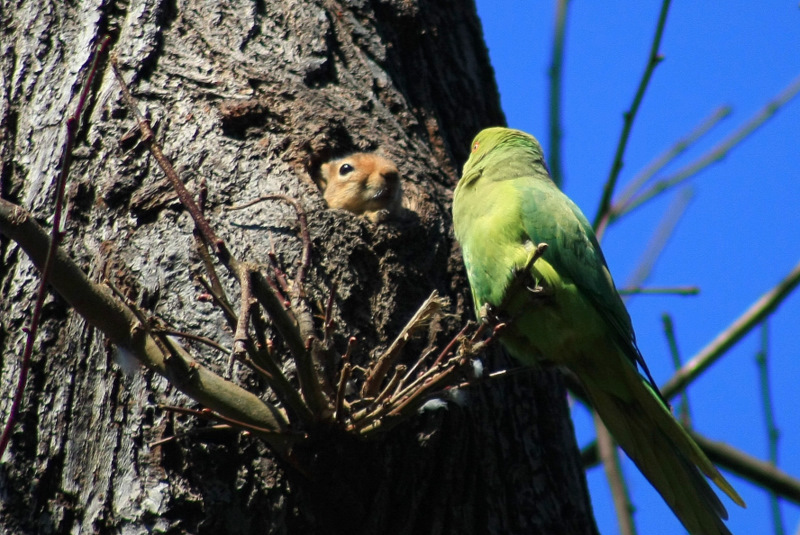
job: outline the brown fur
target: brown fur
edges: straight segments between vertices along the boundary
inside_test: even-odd
[[[374,223],[382,222],[397,214],[401,208],[402,191],[399,170],[390,160],[372,153],[355,153],[348,156],[322,164],[320,186],[324,193],[324,197],[329,207],[347,210],[355,214],[363,215]]]

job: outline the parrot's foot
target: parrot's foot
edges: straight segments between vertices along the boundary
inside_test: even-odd
[[[532,242],[527,242],[526,247],[529,252],[523,267],[515,269],[516,272],[514,278],[520,284],[526,288],[529,292],[543,296],[551,294],[545,286],[541,286],[538,279],[534,273],[533,267],[537,259],[542,257],[548,247],[547,243],[542,242],[534,246]]]
[[[545,298],[553,295],[553,290],[547,286],[540,284],[541,280],[537,276],[538,272],[534,268],[535,261],[543,256],[549,245],[543,242],[534,246],[532,242],[529,242],[525,244],[529,252],[524,265],[521,269],[517,269],[515,278],[518,284],[526,289],[535,298]]]
[[[537,259],[543,256],[548,247],[547,243],[542,242],[538,244],[534,247],[531,247],[527,258],[523,268],[522,269],[523,272],[530,272],[533,265]]]
[[[550,287],[544,286],[539,285],[535,280],[533,285],[526,285],[526,289],[532,294],[534,298],[543,298],[552,296],[554,293]]]
[[[481,321],[483,322],[492,328],[492,336],[496,335],[507,326],[508,322],[506,319],[502,318],[499,309],[489,303],[485,303],[481,308],[479,312]]]
[[[484,303],[481,307],[479,312],[481,321],[487,323],[491,325],[495,325],[502,322],[499,314],[499,310],[493,305],[487,302],[488,303]]]

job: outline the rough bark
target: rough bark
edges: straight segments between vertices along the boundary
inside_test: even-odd
[[[300,253],[293,210],[276,201],[233,212],[223,209],[271,192],[299,198],[307,210],[314,247],[308,287],[312,304],[323,303],[336,282],[337,345],[342,352],[348,336],[358,337],[357,359],[362,363],[386,346],[433,289],[451,298],[454,314],[441,323],[441,337],[454,334],[472,312],[449,214],[451,193],[472,136],[482,127],[504,123],[475,8],[469,0],[308,1],[86,2],[77,5],[48,0],[2,5],[0,71],[0,196],[28,208],[45,226],[51,220],[52,190],[64,137],[63,121],[72,108],[94,43],[107,32],[137,99],[155,125],[159,141],[191,189],[208,188],[207,217],[238,258],[265,265],[273,245],[281,264],[293,275]],[[295,462],[278,462],[260,440],[231,431],[200,431],[206,424],[159,408],[160,403],[198,406],[159,377],[140,369],[126,375],[114,361],[114,349],[55,293],[47,301],[20,421],[0,470],[0,531],[11,533],[595,533],[561,381],[553,372],[519,374],[468,388],[465,403],[423,413],[377,441],[360,441],[336,432],[318,432],[294,454]],[[199,300],[192,274],[202,269],[193,244],[191,220],[165,184],[162,174],[142,145],[118,143],[134,125],[109,68],[103,70],[84,118],[71,174],[69,224],[63,248],[95,278],[110,261],[125,273],[136,303],[171,326],[231,345],[232,334],[211,304]],[[405,209],[400,220],[377,226],[345,212],[328,210],[309,176],[326,157],[379,148],[397,163],[404,178]],[[0,326],[2,414],[7,414],[39,274],[15,243],[0,235]],[[191,347],[205,365],[224,375],[228,358],[199,345]],[[232,379],[268,398],[263,382],[237,366]],[[190,432],[176,440],[151,448],[153,440]],[[501,356],[488,356],[492,368],[510,365]],[[238,295],[235,283],[224,280],[230,295]]]

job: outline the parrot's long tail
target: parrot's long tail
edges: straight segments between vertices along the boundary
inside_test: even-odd
[[[612,382],[600,380],[594,373],[579,374],[595,409],[606,426],[622,448],[661,495],[672,510],[692,535],[731,535],[723,522],[729,515],[703,475],[709,478],[738,505],[745,507],[744,502],[659,399],[649,385],[644,382],[638,372],[621,353],[616,358],[623,359],[622,365],[613,367],[619,373]]]

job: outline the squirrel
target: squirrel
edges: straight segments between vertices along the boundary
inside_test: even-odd
[[[362,153],[353,154],[321,164],[319,185],[324,193],[324,198],[330,208],[344,209],[358,215],[363,215],[376,224],[384,221],[398,214],[401,208],[402,190],[399,171],[393,162],[374,153]]]

